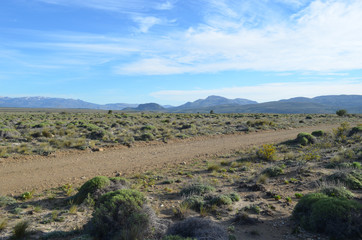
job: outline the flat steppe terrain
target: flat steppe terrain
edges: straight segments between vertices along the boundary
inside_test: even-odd
[[[44,115],[33,115],[31,124],[25,122],[23,115],[6,115],[7,135],[13,138],[3,138],[0,162],[0,240],[14,239],[17,224],[28,223],[25,239],[50,239],[89,240],[94,238],[87,227],[92,225],[97,213],[99,199],[93,191],[82,203],[74,202],[82,185],[93,181],[95,176],[102,176],[109,181],[125,181],[122,186],[114,185],[138,191],[145,196],[147,205],[154,211],[156,218],[166,222],[163,226],[169,229],[172,225],[195,218],[210,221],[226,231],[230,239],[297,240],[304,239],[317,240],[328,240],[332,232],[318,233],[306,231],[300,223],[292,217],[298,203],[310,193],[329,194],[329,198],[336,197],[334,191],[348,195],[348,200],[360,205],[360,210],[351,213],[358,217],[362,206],[362,152],[361,144],[362,132],[361,115],[340,119],[334,116],[278,115],[234,116],[214,116],[208,119],[190,115],[161,115],[159,120],[157,115],[131,115],[126,118],[134,117],[133,125],[128,127],[120,121],[118,126],[112,116],[102,115],[76,115],[66,114],[63,122],[55,123],[61,115],[49,115],[48,123],[43,121]],[[196,186],[211,187],[210,192],[200,194],[192,192],[189,196],[182,195],[182,191]],[[135,138],[127,147],[128,139],[123,142],[116,142],[125,131]],[[361,229],[361,223],[357,220],[354,225],[346,225]],[[149,140],[140,137],[152,134],[153,138]],[[339,218],[337,227],[344,226]],[[92,139],[105,131],[101,138]],[[102,117],[110,122],[104,124]]]

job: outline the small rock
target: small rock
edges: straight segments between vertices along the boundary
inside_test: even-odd
[[[95,147],[96,148],[92,148],[92,151],[97,152],[97,151],[102,152],[105,150],[103,148],[99,148]]]
[[[118,171],[115,175],[116,177],[120,177],[122,174],[119,172]]]

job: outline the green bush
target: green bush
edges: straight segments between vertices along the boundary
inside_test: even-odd
[[[22,199],[24,200],[28,200],[32,198],[33,198],[33,193],[35,192],[32,191],[30,192],[24,192],[21,196]]]
[[[335,197],[343,199],[351,199],[354,197],[353,193],[349,191],[349,190],[342,186],[325,186],[327,187],[323,187],[320,192],[326,195],[331,197]]]
[[[102,129],[98,129],[91,131],[88,135],[87,133],[87,138],[94,140],[102,140],[105,135],[106,135],[106,131]]]
[[[240,200],[240,195],[236,193],[233,193],[229,194],[229,196],[233,202],[236,202]]]
[[[16,204],[17,202],[14,198],[6,196],[0,196],[0,207],[8,206]]]
[[[115,239],[130,240],[143,239],[149,229],[150,221],[149,217],[144,209],[144,205],[146,200],[142,193],[135,190],[124,189],[107,193],[102,196],[101,197],[96,205],[92,220],[93,226],[93,234],[101,239]]]
[[[360,220],[362,212],[362,205],[359,203],[352,200],[329,197],[322,193],[311,193],[313,194],[308,194],[301,198],[297,205],[295,207],[293,213],[293,217],[301,226],[307,230],[314,232],[324,233],[328,235],[332,238],[343,239],[351,239],[361,237],[362,222]]]
[[[327,177],[327,181],[341,182],[351,189],[362,189],[362,175],[361,171],[355,170],[357,171],[345,172],[341,172],[343,171],[337,172]]]
[[[350,130],[349,135],[350,136],[351,136],[358,133],[362,133],[362,126],[356,126],[358,127],[354,127]]]
[[[304,146],[306,145],[315,143],[315,137],[312,135],[311,134],[302,132],[297,135],[296,141],[300,144]]]
[[[253,204],[248,206],[247,206],[242,209],[245,211],[247,211],[255,214],[259,214],[261,211],[260,206],[256,205],[257,204]]]
[[[201,196],[194,195],[186,198],[182,203],[182,205],[186,206],[191,209],[195,211],[200,212],[201,206],[202,208],[205,204],[204,198]]]
[[[336,113],[338,116],[345,116],[347,114],[347,110],[343,109],[339,109],[341,110],[337,110]]]
[[[215,205],[219,206],[224,205],[231,205],[233,202],[231,198],[230,197],[230,196],[222,194],[223,195],[218,195],[211,198],[209,202],[210,202],[211,205]]]
[[[318,131],[313,131],[311,135],[313,135],[315,137],[320,137],[325,135],[325,132],[321,130],[316,130]]]
[[[151,141],[155,139],[155,136],[151,133],[147,132],[141,135],[141,136],[137,138],[137,140],[146,141]]]
[[[206,184],[198,183],[194,183],[184,188],[180,191],[180,195],[183,196],[200,195],[211,192],[215,191],[215,188],[212,186]]]
[[[281,168],[277,166],[273,166],[273,167],[268,168],[263,171],[263,173],[268,175],[270,177],[275,177],[280,175],[284,173],[284,170]]]
[[[352,165],[353,168],[358,169],[362,169],[361,163],[359,162],[353,162]]]
[[[98,176],[96,177],[95,177],[83,184],[79,190],[79,192],[74,196],[73,200],[75,204],[80,204],[87,198],[89,194],[91,195],[93,194],[99,189],[105,188],[111,184],[111,182],[109,178],[104,176]]]
[[[0,129],[0,138],[10,139],[14,139],[19,137],[21,134],[16,130],[15,129],[3,128],[4,129]]]

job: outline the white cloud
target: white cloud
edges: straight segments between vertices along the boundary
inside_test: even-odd
[[[145,6],[149,6],[150,2],[150,1],[142,0],[123,1],[121,0],[67,0],[37,0],[43,2],[50,4],[53,4],[69,6],[75,6],[105,10],[109,11],[126,12],[142,11],[142,9],[145,9]],[[155,0],[151,0],[151,4],[152,3]]]
[[[174,8],[175,1],[166,1],[162,3],[156,4],[155,9],[160,10],[169,10]]]
[[[162,35],[143,34],[118,37],[114,35],[100,35],[65,33],[43,36],[38,32],[34,31],[33,35],[40,38],[38,42],[25,43],[21,41],[22,46],[16,46],[19,42],[9,41],[8,46],[14,46],[20,49],[42,49],[54,53],[45,57],[46,64],[40,61],[38,65],[46,65],[49,59],[56,55],[65,56],[75,61],[94,64],[94,58],[109,59],[114,59],[119,65],[115,67],[117,73],[125,75],[160,75],[190,73],[203,73],[233,70],[246,70],[292,72],[294,71],[331,72],[362,69],[362,1],[356,0],[315,0],[292,16],[282,16],[269,7],[270,1],[204,0],[199,2],[200,9],[199,13],[204,15],[204,22],[198,23],[186,30],[169,30],[174,28],[165,28]],[[129,16],[138,24],[138,31],[142,33],[149,33],[151,28],[157,25],[169,25],[170,21],[154,16],[149,16],[144,13],[150,9],[165,9],[172,6],[177,8],[176,1],[161,1],[152,0],[148,2],[144,0],[125,1],[113,0],[37,0],[54,4],[73,5],[118,11],[131,12]],[[304,6],[308,0],[277,0],[286,4]]]
[[[278,2],[288,5],[295,7],[300,7],[304,5],[308,2],[310,1],[308,0],[275,0]]]
[[[352,0],[348,1],[334,0],[315,1],[292,17],[285,18],[283,22],[268,24],[258,28],[254,27],[249,28],[243,25],[240,19],[234,15],[234,11],[228,9],[224,0],[219,3],[221,11],[226,14],[223,24],[212,26],[200,25],[196,28],[191,28],[187,31],[167,35],[167,45],[164,39],[155,39],[149,48],[153,50],[153,55],[146,55],[142,54],[142,58],[137,61],[118,67],[123,74],[155,74],[154,68],[163,68],[162,74],[209,72],[229,70],[243,70],[247,69],[271,71],[334,71],[362,69],[362,1]],[[153,59],[152,63],[146,59]],[[224,30],[221,25],[227,26]],[[189,59],[185,64],[184,59]],[[220,17],[220,13],[214,16]]]
[[[134,64],[130,64],[125,67],[120,67],[122,68],[117,67],[115,68],[115,72],[119,74],[125,74],[135,72],[139,72],[141,71],[148,74],[149,75],[158,75],[177,74],[181,73],[181,69],[185,69],[178,64],[176,64],[169,60],[163,59],[159,59],[155,58],[153,59],[143,59],[143,60],[139,62]]]
[[[161,24],[162,22],[162,20],[158,18],[150,16],[145,17],[137,16],[139,17],[134,17],[133,20],[139,25],[139,29],[138,30],[142,33],[147,33],[149,29],[153,26],[157,24]]]
[[[192,101],[205,98],[211,95],[217,95],[233,99],[234,98],[244,98],[261,102],[274,101],[282,99],[287,99],[298,96],[309,97],[314,97],[324,95],[357,94],[358,96],[362,91],[362,83],[357,81],[348,81],[326,82],[301,82],[279,83],[263,84],[254,86],[236,87],[218,89],[198,90],[187,90],[183,91],[177,90],[169,90],[154,92],[149,94],[160,101],[169,102],[181,102]]]

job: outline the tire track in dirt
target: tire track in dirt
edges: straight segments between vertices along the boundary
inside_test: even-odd
[[[171,168],[173,164],[177,164],[199,157],[204,157],[217,154],[223,154],[242,149],[267,143],[276,143],[295,138],[298,133],[303,132],[311,132],[315,130],[323,130],[328,131],[339,125],[320,125],[318,126],[308,127],[285,130],[256,132],[247,134],[221,135],[208,137],[203,137],[181,141],[177,141],[166,144],[152,144],[128,148],[108,149],[102,152],[89,152],[75,153],[49,157],[44,157],[40,156],[24,160],[21,159],[13,161],[2,160],[0,164],[0,195],[14,194],[32,190],[42,190],[60,186],[69,183],[77,185],[96,175],[114,176],[115,171],[128,175],[139,173],[149,170],[156,170],[167,166]]]

